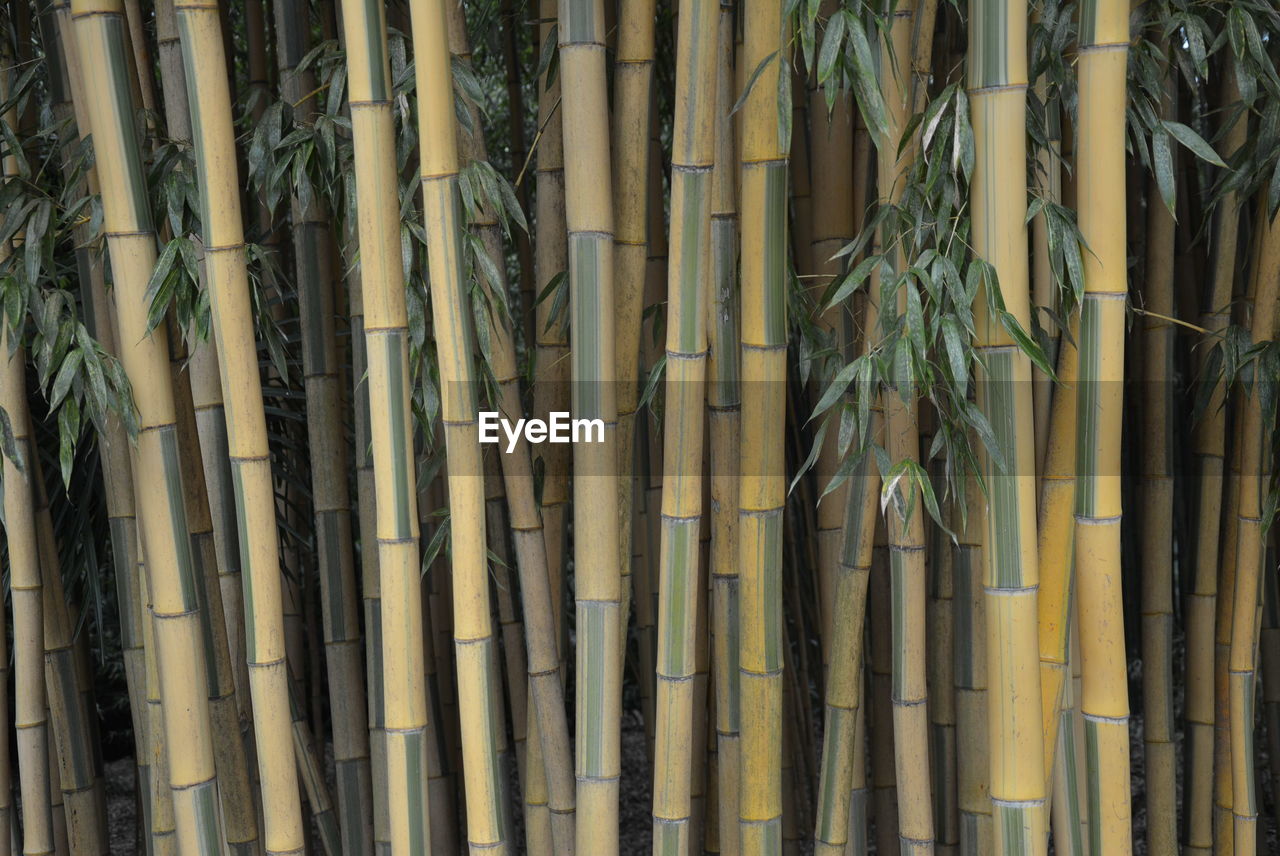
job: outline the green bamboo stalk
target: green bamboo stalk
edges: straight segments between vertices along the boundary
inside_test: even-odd
[[[705,284],[711,272],[710,219],[712,173],[715,151],[716,48],[719,12],[717,3],[701,0],[679,16],[676,67],[677,102],[673,141],[670,258],[667,313],[664,478],[662,502],[653,823],[655,856],[686,854],[692,846],[692,765],[701,760],[693,750],[697,620],[703,593],[699,591],[703,487],[704,391],[707,356],[707,298]]]
[[[739,581],[737,560],[738,466],[741,408],[739,360],[738,235],[734,123],[731,114],[734,97],[734,54],[735,12],[732,4],[722,4],[718,23],[715,140],[715,163],[712,175],[711,254],[712,295],[709,302],[707,392],[711,504],[709,513],[713,682],[716,738],[717,842],[723,856],[737,856],[740,849],[739,821],[740,709],[738,658]]]
[[[933,807],[938,856],[956,856],[959,845],[959,819],[954,666],[957,643],[954,625],[954,557],[949,540],[949,533],[942,526],[931,522],[928,529],[929,573],[929,602],[927,607],[930,702],[931,754],[937,771],[933,794]],[[930,477],[936,495],[945,496],[946,481],[945,462],[935,459],[929,463]],[[951,496],[944,503],[955,501]],[[950,514],[944,507],[943,515]]]
[[[86,0],[72,4],[103,202],[104,227],[114,275],[121,360],[136,394],[140,429],[135,460],[135,486],[149,486],[138,497],[154,615],[167,743],[186,746],[188,751],[170,754],[169,774],[180,846],[192,852],[218,846],[221,825],[196,597],[195,569],[188,540],[178,460],[172,388],[167,384],[146,383],[148,378],[166,377],[168,356],[164,329],[147,331],[146,287],[156,260],[155,240],[135,129],[125,46],[123,8],[118,0]]]
[[[605,4],[600,0],[561,0],[558,25],[561,90],[573,96],[562,100],[569,269],[572,402],[574,417],[604,422],[603,443],[574,445],[573,505],[591,511],[576,516],[574,549],[577,644],[576,762],[577,784],[576,852],[604,856],[617,853],[620,761],[621,651],[624,635],[619,548],[617,422],[613,257],[614,221],[610,182],[611,166],[606,83]]]
[[[477,425],[477,400],[470,299],[463,276],[463,223],[458,181],[459,164],[445,2],[416,5],[412,10],[418,92],[424,217],[426,226],[434,327],[441,382],[441,408],[449,468],[448,485],[452,566],[454,636],[466,801],[467,835],[472,852],[506,853],[504,824],[505,783],[500,774],[496,730],[504,728],[492,669],[495,645],[488,587],[483,474]]]

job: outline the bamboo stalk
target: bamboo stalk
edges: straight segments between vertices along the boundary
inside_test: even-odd
[[[984,550],[988,671],[995,679],[995,692],[989,695],[990,743],[990,785],[996,853],[1044,853],[1047,846],[1047,778],[1035,655],[1038,578],[1035,507],[1036,483],[1031,362],[979,297],[975,301],[975,348],[983,365],[978,384],[979,403],[992,427],[1005,466],[1001,470],[990,453],[983,458],[989,503],[987,540]],[[1027,69],[1026,46],[1027,6],[1020,0],[982,0],[971,7],[971,59],[968,86],[974,126],[975,167],[971,183],[974,252],[992,267],[999,284],[985,281],[985,288],[998,287],[1004,305],[1023,330],[1030,328],[1031,313],[1027,246],[1025,144]]]
[[[561,77],[550,77],[545,73],[538,83],[538,124],[541,136],[536,145],[535,274],[540,301],[536,310],[534,414],[545,421],[551,412],[568,410],[570,391],[570,370],[567,313],[556,311],[558,301],[545,291],[556,277],[567,273],[568,259],[565,217],[563,132],[560,108]],[[562,616],[567,514],[569,491],[570,450],[558,444],[546,444],[535,452],[535,463],[541,459],[544,475],[541,503],[548,569],[551,580],[553,615]],[[539,38],[543,44],[556,33],[557,0],[539,0]]]
[[[201,189],[205,267],[222,389],[232,391],[224,406],[240,537],[241,562],[249,577],[247,601],[252,626],[247,645],[265,820],[264,843],[268,852],[300,852],[303,847],[299,798],[286,716],[290,704],[280,608],[280,577],[270,462],[252,316],[235,162],[230,96],[217,6],[196,0],[175,0],[187,80]]]
[[[678,17],[676,80],[677,103],[674,128],[667,319],[661,552],[659,559],[659,609],[653,821],[654,853],[669,856],[689,853],[694,842],[692,824],[692,765],[699,760],[694,750],[695,673],[698,646],[697,617],[702,608],[700,545],[703,491],[704,403],[707,351],[706,281],[711,271],[710,240],[711,187],[715,150],[716,48],[719,12],[718,4],[701,0]]]
[[[139,591],[137,550],[138,542],[128,441],[122,421],[110,415],[97,439],[102,465],[114,573],[116,581],[120,639],[132,720],[137,746],[135,753],[139,783],[146,781],[149,773],[145,695],[145,667],[142,624],[145,616]],[[45,20],[51,96],[55,115],[73,119],[65,134],[74,134],[82,141],[88,134],[88,123],[68,3],[55,3]],[[114,312],[107,295],[103,259],[92,256],[89,246],[91,235],[87,224],[76,230],[77,242],[76,258],[86,327],[107,354],[115,355]],[[89,169],[84,179],[83,191],[96,193],[98,184],[95,170]],[[0,795],[7,795],[10,789],[0,784]],[[66,177],[70,178],[72,165],[68,157]],[[149,810],[149,795],[143,804]],[[1,830],[0,840],[9,837]]]
[[[1148,313],[1142,333],[1144,386],[1143,419],[1146,452],[1143,457],[1142,514],[1143,573],[1142,606],[1143,719],[1147,846],[1150,853],[1175,852],[1177,847],[1175,724],[1173,710],[1174,555],[1173,532],[1169,524],[1174,515],[1173,430],[1174,326],[1163,319],[1174,317],[1173,274],[1175,230],[1174,215],[1162,201],[1154,177],[1149,185],[1146,237],[1147,251],[1143,295]],[[1172,82],[1165,80],[1161,113],[1172,116]],[[1167,41],[1157,42],[1167,53]]]
[[[520,642],[531,656],[527,664],[529,689],[537,715],[538,728],[535,737],[543,743],[540,756],[547,784],[553,836],[558,852],[568,854],[573,847],[574,805],[572,758],[556,640],[556,623],[542,522],[536,503],[531,455],[527,439],[523,435],[500,457],[525,615],[525,634]],[[489,305],[490,366],[497,382],[499,410],[508,419],[522,416],[514,331],[508,315],[501,309],[508,291],[500,227],[489,205],[481,205],[470,225],[499,275],[497,282],[481,276],[481,286]],[[477,106],[468,102],[473,131],[460,140],[463,159],[470,163],[487,161],[481,114]],[[449,5],[451,52],[470,64],[470,53],[460,6]],[[521,709],[518,720],[523,727],[525,716]]]
[[[470,303],[462,273],[465,265],[461,200],[458,187],[459,160],[451,78],[446,3],[416,5],[412,10],[419,105],[423,206],[427,238],[434,326],[441,383],[441,407],[448,461],[448,493],[452,563],[454,641],[466,800],[467,835],[472,852],[506,853],[504,822],[505,783],[500,774],[496,731],[504,728],[490,665],[496,663],[487,571],[486,530],[483,514],[484,485],[479,441]]]
[[[893,631],[892,691],[899,844],[903,853],[932,852],[934,830],[930,799],[931,775],[929,764],[911,747],[928,745],[928,734],[925,630],[926,612],[926,549],[923,518],[914,481],[894,487],[897,510],[887,518],[892,595]],[[910,115],[923,94],[913,94],[913,69],[928,62],[919,60],[912,48],[916,25],[933,20],[926,7],[909,0],[893,5],[890,26],[881,34],[879,84],[886,107],[886,133],[878,148],[883,154],[878,164],[879,196],[896,206],[902,199],[906,176],[917,150],[915,139],[903,142]],[[910,377],[897,377],[894,384],[898,392],[884,392],[885,446],[891,461],[919,461],[919,403]],[[891,269],[904,273],[907,261],[900,246],[894,249]],[[897,288],[897,313],[905,310],[907,298],[905,288]],[[916,41],[932,44],[930,37],[922,30]],[[871,288],[879,291],[878,276]],[[915,512],[906,517],[906,508],[915,508]]]
[[[1191,434],[1197,470],[1195,554],[1190,587],[1185,599],[1187,661],[1186,666],[1184,815],[1186,819],[1185,843],[1190,854],[1208,854],[1214,845],[1214,768],[1215,764],[1214,641],[1218,595],[1219,549],[1226,542],[1221,538],[1226,432],[1225,385],[1215,380],[1202,418]],[[1228,325],[1236,265],[1240,200],[1236,191],[1228,190],[1217,207],[1212,244],[1214,259],[1208,306],[1198,320],[1201,328],[1215,332]],[[1233,68],[1225,69],[1221,105],[1228,123],[1223,136],[1223,156],[1230,159],[1246,141],[1248,123],[1238,110],[1239,94]],[[1203,373],[1210,348],[1205,342],[1197,355],[1198,369]]]
[[[354,143],[365,349],[376,504],[376,530],[382,662],[383,724],[385,730],[386,784],[382,788],[388,807],[392,850],[420,853],[432,839],[427,786],[421,772],[428,769],[426,680],[421,639],[423,624],[418,545],[418,520],[411,435],[407,316],[401,263],[390,71],[386,53],[385,12],[381,7],[344,0],[342,11],[349,56],[349,90]],[[365,594],[372,594],[366,577]]]
[[[575,581],[577,644],[576,687],[577,799],[576,852],[608,856],[617,852],[620,751],[621,658],[618,653],[624,639],[619,545],[616,368],[613,265],[614,218],[610,184],[611,166],[606,85],[605,13],[603,0],[561,0],[559,18],[561,89],[573,95],[562,102],[565,155],[565,184],[569,258],[571,362],[574,417],[603,421],[603,443],[574,446],[573,504],[581,512],[575,519]]]
[[[59,821],[55,800],[55,838],[59,852],[63,852],[62,835],[73,853],[108,854],[105,802],[102,798],[100,758],[93,741],[94,710],[85,706],[85,675],[77,669],[72,611],[63,586],[61,567],[39,454],[33,446],[31,455],[23,461],[30,469],[29,477],[33,502],[38,555],[42,576],[45,687],[49,727],[52,737],[50,748],[51,782],[61,794],[63,818]],[[34,437],[33,425],[28,422],[27,437]]]
[[[741,425],[741,401],[739,360],[738,223],[734,158],[735,136],[731,111],[734,100],[734,55],[735,7],[729,4],[721,4],[717,37],[715,162],[712,174],[711,255],[712,296],[709,302],[707,392],[710,481],[710,593],[713,646],[712,656],[716,738],[716,767],[715,792],[718,798],[716,839],[722,856],[737,856],[739,849],[740,706],[738,633],[740,612],[736,528],[738,513],[738,460]]]
[[[1258,812],[1254,766],[1254,740],[1258,612],[1265,545],[1263,534],[1264,471],[1269,471],[1270,443],[1264,436],[1261,384],[1274,383],[1274,379],[1255,375],[1253,388],[1244,397],[1239,431],[1241,459],[1236,506],[1236,573],[1229,659],[1233,835],[1235,855],[1257,853]],[[1276,328],[1277,298],[1280,286],[1280,215],[1266,220],[1267,209],[1260,205],[1259,255],[1255,274],[1257,281],[1249,330],[1254,343],[1272,339]]]
[[[156,629],[165,725],[169,745],[184,744],[190,751],[171,754],[169,771],[180,846],[191,850],[216,845],[221,827],[207,697],[202,690],[205,679],[197,611],[195,574],[182,503],[172,389],[168,384],[147,384],[145,378],[164,377],[168,371],[165,330],[148,331],[145,289],[157,256],[135,128],[125,51],[123,7],[118,0],[85,0],[72,5],[99,174],[103,189],[104,229],[111,254],[117,300],[122,363],[133,384],[141,429],[135,461],[135,485],[163,486],[138,492]]]
[[[882,514],[878,520],[874,537],[868,596],[869,620],[869,687],[870,695],[868,732],[875,737],[870,748],[870,758],[876,851],[892,852],[898,838],[898,809],[895,761],[897,736],[893,727],[892,708],[892,610],[886,536]],[[984,804],[989,805],[984,787],[982,794]]]
[[[372,840],[372,797],[361,638],[351,528],[346,449],[342,417],[342,387],[335,326],[336,276],[332,266],[333,251],[328,208],[322,195],[312,193],[309,204],[295,193],[290,203],[301,335],[313,512],[319,571],[321,607],[337,779],[338,814],[346,853],[369,853]],[[306,4],[280,0],[275,5],[282,96],[293,105],[296,122],[313,123],[318,112],[314,73],[296,68],[311,46]]]
[[[745,68],[760,71],[743,107],[741,146],[741,339],[742,411],[752,415],[741,426],[738,505],[740,727],[739,814],[742,856],[779,852],[782,845],[781,729],[782,725],[782,534],[786,483],[784,430],[786,421],[786,306],[784,297],[787,257],[786,209],[788,165],[787,140],[782,136],[776,102],[782,66],[786,22],[779,1],[767,0],[746,16],[742,62]]]
[[[197,434],[192,393],[183,372],[186,354],[175,324],[170,329],[170,342],[174,355],[171,360],[171,377],[175,392],[176,416],[189,534],[198,573],[197,579],[209,703],[215,742],[215,766],[219,774],[219,788],[226,838],[232,853],[254,854],[259,849],[258,814],[248,770],[245,742],[242,738],[222,600],[213,524],[204,475],[204,465]]]
[[[832,609],[831,667],[828,673],[822,766],[815,834],[815,855],[838,856],[854,845],[853,852],[865,852],[865,831],[851,825],[856,762],[859,755],[855,748],[859,720],[863,715],[863,646],[867,596],[871,573],[876,511],[875,501],[866,502],[866,494],[877,495],[879,478],[870,455],[865,455],[849,477],[849,488],[842,531],[842,548],[833,591],[835,599]]]
[[[955,545],[954,584],[954,626],[956,638],[970,640],[969,644],[956,646],[955,671],[957,754],[957,800],[960,817],[959,852],[964,856],[976,856],[994,852],[993,803],[989,795],[990,771],[989,692],[987,647],[989,643],[986,610],[984,540],[989,530],[986,521],[987,510],[976,478],[970,477],[965,486],[963,507],[957,502],[953,507],[952,518],[959,542]]]
[[[146,674],[147,748],[150,754],[148,766],[149,780],[145,783],[150,811],[148,830],[148,851],[163,856],[177,854],[178,850],[172,794],[168,786],[168,751],[164,726],[157,652],[155,642],[155,622],[144,560],[140,562],[137,571],[144,625],[143,644]],[[141,560],[145,553],[140,542],[137,552]]]
[[[848,259],[834,256],[856,236],[857,204],[855,193],[843,192],[854,188],[853,94],[832,80],[819,87],[815,71],[810,68],[809,110],[809,138],[812,168],[825,187],[835,189],[812,196],[813,227],[809,265],[815,277],[812,284],[819,295],[847,268]],[[816,515],[818,545],[821,622],[820,631],[824,668],[829,668],[835,580],[839,574],[844,506],[849,487],[843,484],[819,500]],[[818,327],[826,334],[839,366],[852,345],[851,317],[844,306],[832,306],[817,319]],[[815,469],[824,492],[839,467],[839,432],[827,429]],[[839,10],[834,0],[825,0],[818,14],[829,20]],[[833,106],[828,111],[827,98],[833,98]]]
[[[1127,291],[1124,213],[1124,156],[1125,75],[1128,40],[1128,5],[1118,0],[1106,0],[1082,9],[1079,40],[1079,108],[1077,186],[1081,236],[1091,251],[1084,260],[1085,293],[1081,312],[1075,548],[1082,627],[1083,687],[1081,702],[1090,759],[1089,800],[1099,811],[1091,813],[1091,852],[1122,855],[1131,852],[1127,674],[1120,583],[1120,442],[1123,401],[1124,310]]]
[[[29,463],[36,449],[29,439],[25,383],[25,352],[21,347],[10,350],[11,327],[18,320],[6,318],[0,329],[0,346],[7,358],[0,380],[0,403],[11,424],[19,461],[3,456],[5,529],[13,610],[15,700],[14,717],[22,808],[23,854],[30,856],[54,852],[52,807],[50,797],[48,719],[45,706],[43,587],[38,554]]]
[[[646,268],[649,241],[650,165],[651,148],[650,125],[652,121],[656,0],[624,0],[620,3],[614,78],[611,140],[613,179],[615,318],[615,371],[618,405],[619,527],[620,566],[622,570],[622,621],[628,623],[632,596],[631,561],[634,521],[636,413],[640,394],[640,363]]]

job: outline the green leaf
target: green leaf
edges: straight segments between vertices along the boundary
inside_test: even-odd
[[[1226,168],[1225,164],[1210,145],[1198,134],[1191,128],[1181,123],[1168,120],[1161,120],[1162,126],[1182,144],[1203,160],[1213,165]]]
[[[756,82],[768,64],[778,56],[778,52],[774,51],[762,59],[758,64],[745,83],[743,91],[733,106],[729,114],[731,116],[737,113],[739,109],[743,106],[750,94]]]
[[[841,368],[824,391],[810,416],[810,420],[819,416],[833,405],[841,396],[845,394],[850,384],[862,369],[862,365],[866,360],[866,356],[861,356]]]
[[[1174,174],[1174,164],[1167,134],[1158,130],[1151,136],[1153,163],[1157,184],[1165,205],[1171,213],[1176,216],[1176,188]]]
[[[49,410],[56,410],[70,389],[73,381],[76,377],[83,360],[83,352],[77,349],[69,351],[63,361],[54,382],[49,400]]]
[[[64,485],[69,488],[74,459],[75,450],[79,436],[80,426],[80,415],[79,408],[74,398],[70,398],[59,412],[58,418],[59,432],[59,462]]]
[[[887,135],[888,126],[886,117],[887,112],[879,86],[875,60],[861,20],[851,9],[843,9],[840,14],[847,18],[847,27],[852,53],[851,58],[854,69],[853,79],[859,108],[870,131],[877,148]]]
[[[23,456],[14,433],[10,418],[6,410],[0,405],[0,451],[12,462],[19,472],[25,476],[27,473]]]
[[[830,18],[823,36],[822,46],[818,56],[817,73],[819,85],[825,84],[834,71],[837,59],[842,51],[846,17],[837,13]]]
[[[643,391],[636,409],[641,409],[645,407],[652,401],[664,373],[667,357],[664,352],[657,359],[651,369]]]

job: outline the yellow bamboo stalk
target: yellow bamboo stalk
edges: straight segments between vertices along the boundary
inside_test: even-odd
[[[162,693],[166,696],[164,723],[169,745],[186,745],[190,751],[171,754],[169,769],[180,847],[191,849],[215,845],[221,826],[203,662],[201,655],[193,563],[187,536],[177,459],[173,397],[170,385],[145,382],[167,374],[167,337],[163,329],[148,332],[145,289],[157,256],[136,132],[125,50],[123,8],[118,0],[85,0],[72,6],[103,200],[105,233],[111,257],[117,300],[121,361],[133,384],[141,429],[135,461],[135,486],[149,486],[138,497],[156,627]]]
[[[1262,583],[1265,545],[1263,535],[1264,470],[1269,469],[1270,443],[1263,430],[1262,388],[1255,386],[1244,398],[1239,432],[1241,465],[1236,506],[1236,573],[1229,659],[1233,835],[1235,856],[1257,853],[1258,808],[1254,775],[1254,740],[1256,676],[1257,613]],[[1259,235],[1260,249],[1256,269],[1257,287],[1253,296],[1250,335],[1255,343],[1272,340],[1276,328],[1277,296],[1280,291],[1280,215],[1266,221],[1265,200],[1258,206],[1263,224]],[[1274,383],[1274,379],[1255,374],[1255,384]]]
[[[1084,260],[1085,292],[1081,316],[1075,547],[1082,627],[1083,691],[1081,702],[1090,757],[1089,800],[1099,810],[1091,826],[1091,852],[1121,855],[1131,852],[1127,670],[1124,643],[1120,564],[1121,477],[1120,446],[1123,401],[1124,313],[1127,291],[1125,232],[1125,80],[1128,40],[1128,4],[1118,0],[1103,0],[1082,10],[1079,41],[1078,206],[1082,238],[1091,251]]]
[[[536,310],[534,413],[538,418],[547,419],[552,411],[568,411],[570,371],[567,312],[556,313],[557,301],[553,295],[543,295],[554,278],[567,272],[567,238],[565,218],[563,139],[560,105],[561,76],[545,73],[538,82],[538,118],[539,136],[536,146],[535,274],[539,296],[543,297]],[[543,444],[534,455],[543,462],[544,478],[541,500],[544,535],[554,615],[560,616],[563,596],[567,511],[569,492],[570,450],[559,444]],[[555,35],[558,0],[539,0],[539,39],[543,45]]]
[[[575,520],[575,589],[577,620],[576,721],[577,808],[576,851],[604,856],[617,853],[620,758],[621,647],[625,622],[621,612],[622,591],[619,558],[616,367],[613,266],[613,211],[606,83],[605,13],[603,0],[561,0],[558,26],[561,90],[572,95],[562,101],[565,156],[566,215],[569,246],[570,322],[574,417],[603,421],[605,442],[574,446],[573,504],[580,511]]]
[[[928,743],[926,652],[925,643],[926,582],[924,520],[913,483],[895,487],[902,507],[918,506],[908,520],[900,512],[890,514],[887,521],[892,577],[893,641],[893,712],[899,843],[903,853],[931,852],[934,838],[929,763],[911,748]],[[912,47],[918,11],[914,0],[893,4],[890,25],[881,35],[879,83],[886,107],[886,133],[879,147],[879,194],[893,205],[901,201],[907,172],[915,156],[916,142],[901,143],[917,99],[912,90],[912,70],[920,64]],[[915,392],[884,392],[886,450],[893,461],[919,461],[919,410]],[[904,271],[906,260],[900,247],[894,250],[893,269]],[[921,31],[920,42],[931,48],[932,34]],[[899,289],[899,312],[905,308],[906,290]],[[898,378],[900,390],[911,386],[911,378]],[[920,23],[931,17],[921,13]]]
[[[470,300],[463,278],[463,223],[458,181],[459,157],[451,73],[446,2],[415,4],[412,14],[419,106],[419,127],[424,219],[426,226],[434,327],[441,382],[441,409],[447,453],[452,565],[454,641],[466,800],[467,836],[471,850],[503,855],[508,846],[504,824],[505,783],[500,773],[495,731],[504,728],[491,667],[496,641],[493,633],[488,584],[483,472],[478,433],[477,390],[474,376]]]
[[[392,849],[407,852],[424,851],[431,837],[428,789],[421,772],[428,769],[426,679],[422,643],[423,622],[418,543],[418,515],[411,436],[407,316],[401,258],[390,70],[386,50],[385,10],[380,6],[344,0],[343,17],[348,55],[350,103],[353,131],[369,411],[374,473],[382,651],[387,803]]]
[[[247,645],[265,820],[264,842],[268,852],[294,852],[302,850],[299,796],[289,733],[289,691],[283,639],[277,533],[274,524],[274,497],[246,265],[246,258],[235,167],[235,150],[226,67],[217,6],[198,0],[176,0],[175,5],[182,42],[200,173],[205,264],[222,388],[230,393],[224,402],[228,445],[235,487],[242,562],[249,576],[250,635]]]
[[[779,1],[767,0],[746,15],[742,63],[757,75],[743,108],[741,144],[741,332],[742,410],[751,417],[741,423],[739,476],[738,554],[740,581],[739,676],[741,698],[739,800],[742,856],[777,853],[782,847],[782,713],[783,707],[782,544],[785,491],[786,357],[786,308],[783,293],[786,273],[788,148],[780,127],[777,98],[783,66],[786,22]]]
[[[1036,483],[1031,361],[988,309],[986,294],[975,300],[975,347],[983,363],[977,393],[1005,462],[1002,472],[989,454],[983,458],[989,502],[984,553],[988,674],[995,680],[988,707],[990,722],[990,783],[996,853],[1045,853],[1048,833],[1046,751],[1043,745],[1041,699],[1037,688],[1035,631],[1038,600],[1035,505]],[[971,185],[974,251],[992,267],[998,282],[985,282],[985,288],[998,287],[1004,306],[1023,329],[1030,329],[1031,312],[1027,245],[1025,143],[1027,71],[1026,43],[1027,5],[1019,0],[974,2],[970,33],[973,57],[968,76],[969,99],[973,113],[975,164]]]
[[[17,319],[5,319],[0,332],[0,346],[7,358],[0,380],[0,404],[13,430],[20,465],[5,454],[3,462],[5,529],[9,560],[10,588],[13,610],[15,697],[14,721],[17,737],[20,794],[22,798],[23,854],[30,856],[55,852],[50,796],[48,723],[45,705],[43,590],[34,519],[34,500],[27,463],[36,450],[29,439],[25,384],[25,351],[20,347],[10,351],[11,327]]]
[[[523,435],[500,458],[525,615],[524,630],[518,643],[531,655],[527,665],[529,690],[537,715],[538,729],[534,736],[543,743],[540,756],[547,785],[553,836],[559,853],[568,853],[573,846],[574,792],[570,741],[557,650],[556,625],[542,522],[535,499],[531,456],[528,441]],[[520,376],[511,321],[504,312],[489,312],[490,366],[498,385],[498,408],[507,419],[519,419],[523,414],[519,386]],[[482,205],[470,224],[500,277],[495,283],[481,277],[485,298],[491,306],[501,305],[499,296],[508,294],[500,226],[489,205]],[[462,135],[459,143],[463,159],[470,163],[487,161],[481,113],[476,104],[467,103],[473,127],[470,134]],[[450,51],[470,65],[470,51],[460,5],[449,4]],[[522,708],[512,713],[522,729],[526,715]],[[527,669],[522,657],[518,669]]]
[[[634,520],[636,414],[642,378],[640,370],[641,338],[648,236],[650,130],[655,49],[655,0],[624,0],[619,5],[611,135],[613,180],[615,317],[615,365],[618,405],[619,505],[619,539],[623,622],[628,622],[632,595],[631,561]]]

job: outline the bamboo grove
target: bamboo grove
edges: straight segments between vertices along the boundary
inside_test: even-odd
[[[0,854],[701,854],[1256,854],[1280,852],[1280,395],[1280,11],[1271,0],[236,0],[7,0],[0,10],[0,436],[5,603],[0,611]]]

